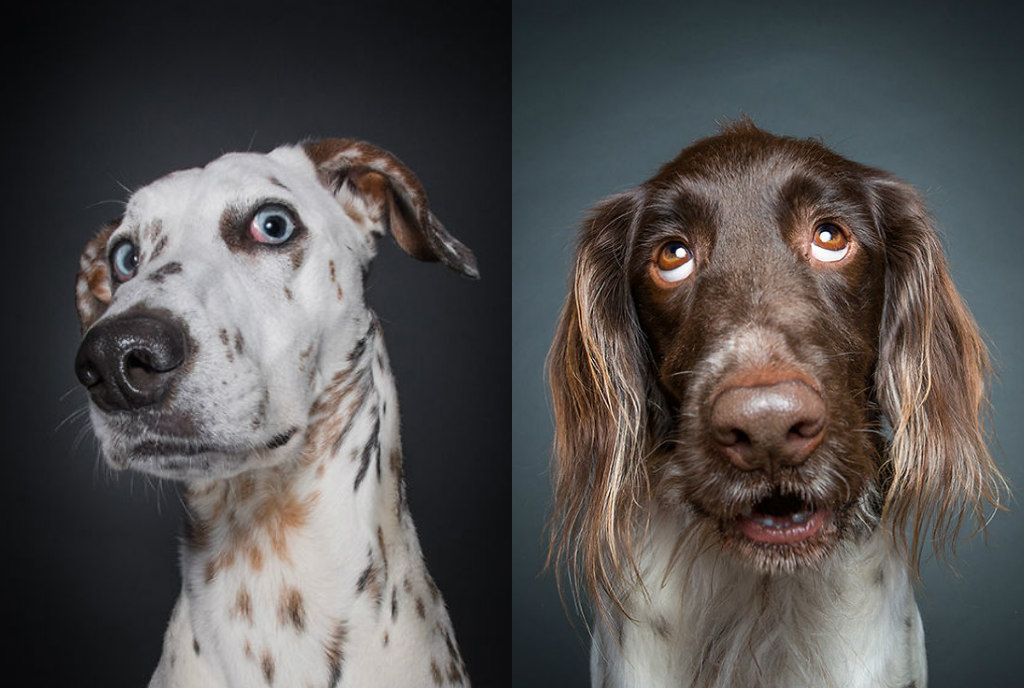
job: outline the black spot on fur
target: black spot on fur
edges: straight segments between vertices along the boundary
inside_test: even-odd
[[[148,275],[147,279],[152,282],[157,283],[163,283],[164,281],[169,275],[179,274],[184,270],[180,262],[169,262]]]
[[[342,669],[344,658],[344,646],[347,634],[347,627],[344,621],[340,621],[328,640],[327,647],[327,655],[329,672],[330,676],[328,684],[329,688],[336,688],[342,677]]]
[[[357,592],[361,593],[365,591],[374,569],[374,565],[371,559],[371,561],[361,574],[357,582]]]
[[[197,639],[193,638],[193,649],[196,655],[199,656],[200,654],[200,646]]]
[[[378,465],[380,452],[379,441],[380,419],[378,416],[372,429],[370,438],[361,453],[360,466],[354,484],[354,491],[358,489],[367,472],[372,457],[376,454],[378,458]]]
[[[397,592],[397,588],[392,588],[391,607],[391,617],[393,621],[397,619],[398,607]]]

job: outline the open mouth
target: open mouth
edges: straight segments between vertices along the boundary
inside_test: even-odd
[[[776,492],[770,496],[753,505],[740,514],[736,521],[738,529],[742,535],[752,542],[776,545],[793,545],[809,540],[819,533],[832,513],[826,509],[816,509],[798,496]]]

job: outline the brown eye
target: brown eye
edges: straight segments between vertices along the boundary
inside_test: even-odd
[[[835,262],[843,259],[849,253],[850,242],[845,232],[835,224],[829,223],[822,223],[815,228],[811,249],[811,253],[814,258],[823,262]]]
[[[694,266],[693,255],[684,243],[677,241],[671,241],[662,245],[658,250],[655,257],[655,265],[659,277],[663,280],[671,283],[683,280],[692,273]]]

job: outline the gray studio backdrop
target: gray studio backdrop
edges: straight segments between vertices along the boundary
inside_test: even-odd
[[[1020,238],[1024,186],[1021,71],[1024,53],[1018,34],[1024,15],[995,5],[930,3],[722,3],[522,3],[513,7],[512,337],[513,487],[512,586],[514,682],[515,686],[586,686],[587,644],[581,625],[573,631],[559,603],[552,574],[541,574],[545,546],[542,531],[551,502],[547,470],[551,441],[551,411],[541,370],[563,296],[574,231],[585,210],[600,199],[642,181],[694,139],[714,133],[717,121],[748,114],[761,126],[782,134],[819,137],[847,157],[889,170],[921,188],[942,229],[956,283],[994,346],[1001,378],[992,393],[997,459],[1016,486],[1024,486],[1024,347],[1024,243]],[[975,540],[960,549],[959,577],[934,563],[925,567],[919,599],[925,621],[932,687],[1019,685],[1019,658],[1024,630],[1024,522],[1017,504],[993,521],[987,544]]]
[[[508,616],[508,397],[494,389],[508,362],[508,26],[468,14],[460,24],[420,3],[273,2],[99,2],[55,8],[23,2],[5,12],[2,180],[8,231],[3,327],[3,433],[0,490],[5,536],[3,571],[5,664],[19,686],[145,686],[160,653],[163,632],[180,585],[177,563],[182,510],[176,485],[127,474],[115,476],[101,466],[83,414],[86,399],[73,374],[79,332],[73,297],[79,252],[102,224],[118,216],[129,191],[177,169],[202,165],[226,151],[262,151],[308,137],[344,136],[366,139],[394,152],[420,177],[437,217],[479,257],[481,280],[465,279],[441,265],[415,262],[384,237],[370,275],[367,299],[380,316],[399,392],[408,497],[430,571],[444,594],[470,675],[479,685],[505,686],[509,631],[493,620]]]

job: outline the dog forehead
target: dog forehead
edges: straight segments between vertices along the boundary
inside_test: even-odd
[[[304,225],[318,235],[321,227],[343,228],[347,224],[335,197],[321,183],[314,164],[300,146],[282,146],[268,154],[252,153],[228,153],[202,167],[176,171],[154,181],[138,190],[129,198],[121,226],[121,234],[158,223],[172,235],[208,235],[212,238],[220,234],[202,228],[217,228],[227,214],[251,211],[265,202],[282,202],[297,209]],[[342,241],[341,235],[348,232],[332,231],[336,239]]]
[[[196,206],[220,199],[226,201],[264,194],[276,188],[301,196],[308,196],[317,192],[326,193],[316,176],[315,168],[309,158],[293,147],[281,147],[270,154],[250,153],[228,153],[212,161],[203,167],[176,171],[156,180],[136,191],[128,201],[128,210],[140,214],[151,214],[173,209]]]

